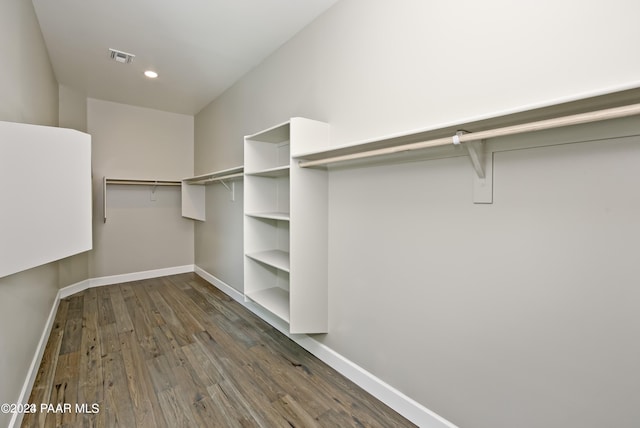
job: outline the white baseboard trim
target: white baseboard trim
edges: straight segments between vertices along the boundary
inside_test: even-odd
[[[297,343],[312,354],[350,380],[406,418],[420,427],[427,428],[457,428],[457,426],[428,409],[369,372],[335,351],[326,345],[307,335],[292,335],[288,333],[288,326],[277,317],[250,301],[246,301],[243,294],[199,267],[195,266],[194,272],[213,285],[228,295]]]
[[[426,428],[457,428],[457,426],[417,402],[329,347],[306,335],[290,335],[288,336],[302,347],[353,382],[403,416],[418,426]]]
[[[90,279],[90,287],[95,287],[122,283],[147,279],[190,272],[194,272],[194,265],[188,265],[159,269],[123,274],[94,278]]]
[[[93,278],[76,283],[65,287],[60,290],[59,298],[65,298],[90,288],[141,280],[183,273],[194,272],[194,265],[186,265],[182,266],[145,271],[123,274]]]
[[[244,305],[244,295],[240,292],[231,286],[227,284],[223,281],[201,268],[196,265],[194,268],[194,272],[201,277],[228,295],[236,301]]]
[[[55,319],[60,300],[62,299],[60,289],[57,294],[45,325],[43,332],[39,341],[26,378],[19,396],[17,403],[28,403],[29,398],[43,357],[44,353]],[[13,414],[9,422],[9,428],[19,427],[21,426],[24,413],[18,412]]]
[[[58,297],[58,301],[74,294],[85,290],[91,287],[91,280],[87,279],[71,285],[64,287],[59,290]]]

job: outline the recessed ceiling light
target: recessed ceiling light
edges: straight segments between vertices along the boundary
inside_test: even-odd
[[[144,75],[149,78],[156,78],[158,77],[158,73],[155,72],[150,70],[148,70],[144,72]]]

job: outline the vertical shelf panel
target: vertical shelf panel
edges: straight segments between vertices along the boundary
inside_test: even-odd
[[[206,221],[206,190],[205,185],[209,183],[221,183],[226,186],[225,182],[243,178],[244,165],[231,168],[208,173],[192,177],[182,179],[182,216],[188,218],[201,221]],[[234,191],[231,186],[232,196]]]
[[[325,169],[299,168],[296,161],[292,161],[290,174],[291,192],[290,217],[291,215],[290,232],[291,237],[290,244],[291,285],[290,294],[290,333],[323,333],[328,331],[328,173]],[[329,126],[325,123],[303,118],[292,118],[290,127],[292,148],[292,154],[326,147],[329,139]]]
[[[185,183],[184,180],[181,185],[182,195],[182,216],[185,217],[201,221],[206,221],[205,198],[205,194],[206,190],[205,186],[200,184],[197,185]]]

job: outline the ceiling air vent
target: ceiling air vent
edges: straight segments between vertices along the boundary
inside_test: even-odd
[[[109,48],[110,56],[110,58],[117,62],[127,64],[132,62],[136,55],[117,50]]]

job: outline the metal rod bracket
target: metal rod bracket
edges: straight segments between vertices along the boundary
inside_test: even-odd
[[[477,175],[481,179],[485,179],[486,173],[484,169],[485,159],[484,160],[485,154],[483,148],[484,144],[484,140],[479,141],[474,141],[465,143],[465,147],[468,153],[472,164]]]
[[[231,192],[231,201],[234,202],[235,200],[235,182],[233,181],[230,182],[230,185],[229,185],[223,180],[219,180],[220,183],[230,192]]]
[[[493,171],[494,153],[489,150],[484,140],[472,141],[464,144],[469,154],[470,159],[475,171],[473,178],[473,202],[476,204],[493,204]]]
[[[476,204],[493,204],[493,153],[488,150],[485,140],[470,140],[460,145],[460,137],[469,132],[461,130],[456,133],[453,139],[456,145],[464,146],[475,172],[473,179],[473,202]]]

